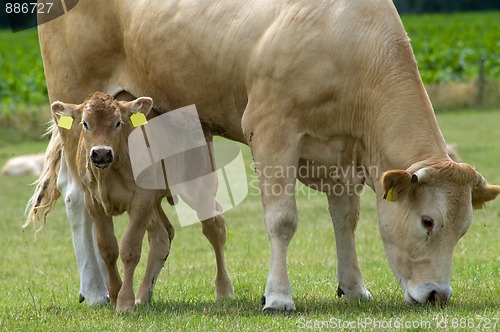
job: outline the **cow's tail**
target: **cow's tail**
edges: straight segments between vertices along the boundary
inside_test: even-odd
[[[62,143],[57,126],[54,122],[47,130],[47,135],[52,135],[45,154],[45,160],[42,173],[34,183],[36,186],[34,193],[27,205],[25,214],[27,216],[24,228],[30,224],[35,224],[43,222],[37,231],[41,230],[46,223],[46,217],[52,210],[57,200],[61,195],[57,187],[57,177],[60,165],[62,154]]]

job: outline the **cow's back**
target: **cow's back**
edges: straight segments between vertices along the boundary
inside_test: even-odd
[[[290,113],[278,115],[297,119],[312,128],[327,127],[334,131],[343,130],[335,125],[345,122],[351,110],[345,110],[346,105],[353,106],[353,89],[363,89],[359,85],[365,78],[363,65],[369,61],[377,42],[390,37],[405,37],[391,1],[263,1],[224,1],[214,2],[168,1],[157,2],[133,1],[82,1],[67,14],[40,27],[40,37],[50,98],[78,103],[96,90],[110,92],[122,87],[136,96],[151,96],[159,108],[165,111],[195,103],[206,130],[245,142],[241,128],[241,118],[249,102],[259,102],[273,93],[290,100]],[[272,91],[262,90],[263,82],[273,85]],[[325,125],[325,117],[332,118],[331,122]],[[325,132],[325,136],[331,136],[332,132]]]

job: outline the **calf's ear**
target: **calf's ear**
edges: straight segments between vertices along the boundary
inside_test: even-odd
[[[54,120],[58,125],[60,127],[67,129],[71,129],[73,123],[75,119],[79,122],[80,116],[78,109],[78,105],[60,102],[61,101],[56,101],[51,104],[51,108],[52,114]]]

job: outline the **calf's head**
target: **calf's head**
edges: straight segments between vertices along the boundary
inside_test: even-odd
[[[386,172],[382,179],[382,187],[385,192],[384,199],[379,198],[379,227],[390,266],[405,292],[405,299],[408,303],[445,302],[451,297],[450,274],[453,250],[457,242],[467,231],[471,222],[473,208],[482,208],[486,202],[494,199],[500,192],[500,187],[488,185],[483,177],[473,168],[467,164],[449,161],[422,168],[414,172],[399,170]]]
[[[114,99],[110,96],[101,92],[97,92],[89,96],[81,105],[69,104],[57,101],[52,104],[52,111],[55,122],[60,123],[62,117],[70,118],[69,122],[66,122],[66,129],[60,130],[62,139],[64,144],[71,142],[79,142],[85,151],[89,160],[93,166],[99,169],[104,169],[111,165],[115,159],[115,154],[120,148],[120,144],[126,144],[126,139],[132,128],[130,122],[130,118],[134,113],[141,112],[146,116],[152,108],[152,99],[147,97],[142,97],[130,102],[121,102]]]

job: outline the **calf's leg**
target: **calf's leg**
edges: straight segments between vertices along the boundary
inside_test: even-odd
[[[165,225],[170,225],[169,228],[173,229],[167,217],[161,208],[161,204],[157,204],[150,223],[147,228],[148,234],[148,239],[150,247],[145,276],[137,292],[135,303],[138,304],[144,304],[150,302],[157,279],[161,270],[162,269],[170,251],[171,241],[170,236]]]
[[[86,203],[95,225],[96,231],[97,242],[101,256],[106,266],[109,280],[108,290],[111,303],[115,304],[117,301],[117,297],[122,285],[122,282],[118,271],[117,262],[119,253],[117,240],[114,234],[114,229],[112,217],[107,216],[101,206],[96,203],[92,204],[91,198],[87,196],[86,199]]]
[[[142,244],[145,233],[151,219],[153,207],[148,204],[144,201],[140,202],[133,204],[129,212],[130,222],[128,227],[120,244],[120,255],[124,268],[123,284],[118,294],[116,305],[117,312],[132,311],[135,303],[135,299],[133,287],[133,281],[135,269],[140,259],[142,248]]]
[[[225,263],[224,250],[226,239],[226,231],[224,218],[221,214],[214,217],[214,218],[202,221],[202,231],[212,246],[214,250],[216,258],[216,276],[215,281],[216,299],[228,297],[232,297],[234,293],[233,285],[227,271]]]

